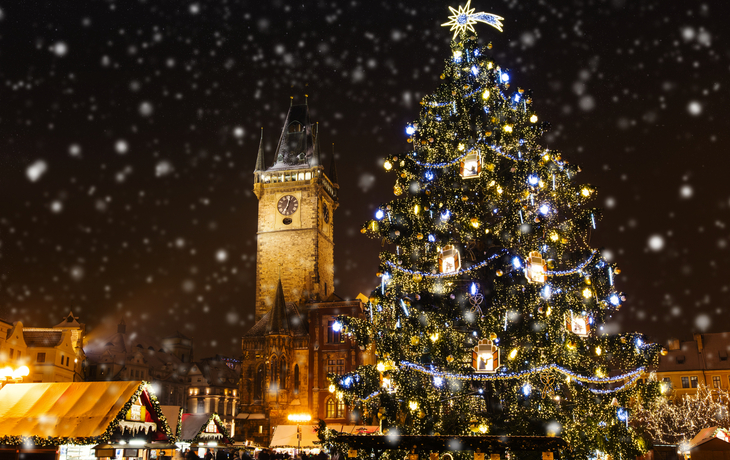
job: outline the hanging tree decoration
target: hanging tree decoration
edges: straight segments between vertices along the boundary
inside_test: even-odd
[[[579,336],[584,337],[588,336],[590,332],[590,323],[587,315],[577,314],[572,311],[566,313],[566,329],[571,332]]]
[[[546,279],[546,262],[538,251],[533,251],[529,253],[529,263],[525,270],[528,281],[535,283],[545,283]]]
[[[458,271],[461,267],[460,252],[452,245],[451,244],[444,246],[439,256],[439,273],[450,273]]]
[[[472,179],[480,177],[482,167],[481,164],[481,157],[478,151],[473,150],[465,156],[464,156],[460,163],[460,174],[463,179]],[[464,145],[461,143],[460,147]]]
[[[476,373],[495,373],[500,364],[500,352],[498,347],[489,339],[484,339],[479,341],[477,345],[473,348],[472,357],[472,366],[476,371]]]

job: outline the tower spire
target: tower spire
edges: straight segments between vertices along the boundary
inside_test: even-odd
[[[328,176],[330,180],[333,184],[337,184],[337,174],[335,161],[334,148],[334,142],[332,145],[332,155],[331,159],[329,172]]]
[[[267,328],[267,332],[273,334],[277,334],[281,332],[288,332],[289,330],[288,312],[287,312],[281,277],[279,277],[274,303],[270,317],[269,323]]]
[[[256,160],[255,171],[263,171],[265,168],[265,156],[263,146],[263,127],[261,127],[261,135],[257,158]]]
[[[318,166],[321,164],[320,153],[319,127],[319,123],[317,121],[315,128],[315,132],[314,137],[315,135],[314,143],[313,158],[310,166]]]

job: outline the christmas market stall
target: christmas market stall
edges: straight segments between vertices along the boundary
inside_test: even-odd
[[[233,444],[233,439],[220,418],[216,413],[205,413],[195,414],[187,413],[182,415],[178,446],[182,449],[188,449],[197,450],[198,457],[204,458],[207,449],[215,450],[222,448],[227,448]]]
[[[730,432],[725,429],[717,427],[710,427],[702,430],[686,445],[680,445],[680,453],[685,459],[700,460],[712,460],[721,459],[725,460],[730,459]]]
[[[321,448],[320,440],[318,436],[318,425],[277,425],[269,447],[273,449],[280,450],[293,451],[294,449],[309,450]],[[378,426],[347,425],[335,424],[331,424],[326,426],[331,431],[346,435],[352,435],[371,434],[378,431]],[[297,432],[298,426],[301,434],[301,440],[298,439]]]
[[[150,386],[145,382],[133,381],[129,382],[80,382],[9,384],[0,390],[0,460],[30,459],[37,460],[82,460],[100,458],[134,458],[145,459],[172,456],[175,446],[170,444],[174,439],[170,429]]]

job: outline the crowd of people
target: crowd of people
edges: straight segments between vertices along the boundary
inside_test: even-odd
[[[339,460],[337,454],[331,458],[327,453],[321,451],[317,454],[309,454],[303,451],[293,456],[286,452],[279,452],[269,449],[265,449],[255,452],[247,450],[219,449],[214,452],[210,449],[207,449],[205,455],[201,458],[194,450],[186,449],[182,456],[184,460]]]

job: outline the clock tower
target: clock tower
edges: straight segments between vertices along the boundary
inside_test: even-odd
[[[256,322],[274,306],[278,283],[281,278],[285,302],[297,302],[304,300],[322,301],[334,292],[334,271],[333,214],[338,205],[338,189],[334,157],[327,175],[320,161],[319,134],[318,126],[310,121],[307,104],[290,106],[272,163],[266,161],[263,148],[263,132],[260,144],[254,174],[254,192],[259,200],[257,240],[256,297]]]

